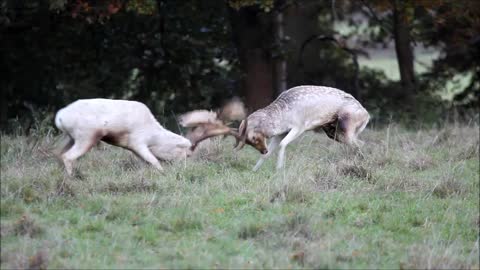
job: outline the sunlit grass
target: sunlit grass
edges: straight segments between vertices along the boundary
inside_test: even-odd
[[[360,66],[382,71],[388,79],[395,81],[400,80],[400,76],[398,62],[393,48],[382,50],[370,50],[370,58],[360,57],[358,61]],[[452,100],[455,95],[461,92],[470,84],[473,74],[472,72],[468,72],[464,73],[460,73],[456,75],[444,85],[435,91],[434,93],[440,96],[444,100]],[[431,70],[434,60],[438,59],[439,55],[439,51],[429,50],[428,51],[417,49],[415,55],[414,70],[417,75],[421,75]]]
[[[391,80],[400,80],[400,76],[398,62],[395,53],[394,47],[380,50],[369,50],[369,58],[363,57],[359,57],[359,63],[360,67],[367,67],[369,68],[383,71],[387,78]],[[433,61],[438,58],[440,52],[432,50],[428,51],[424,51],[419,49],[415,54],[414,70],[418,74],[422,74],[430,70],[433,64]]]

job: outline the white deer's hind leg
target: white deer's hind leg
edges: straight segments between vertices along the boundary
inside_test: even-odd
[[[257,171],[267,158],[271,156],[278,146],[280,142],[284,136],[282,135],[278,135],[274,137],[273,137],[270,142],[268,146],[268,150],[267,154],[261,156],[261,157],[257,162],[253,169],[253,171]]]
[[[91,149],[96,142],[96,140],[92,139],[87,139],[85,140],[81,139],[77,139],[71,148],[61,155],[62,160],[65,166],[67,173],[70,177],[73,173],[73,162],[88,151],[90,149]]]
[[[297,138],[297,137],[303,133],[303,131],[298,129],[294,129],[291,129],[287,135],[280,143],[280,147],[277,162],[277,170],[283,167],[284,163],[285,151],[286,146],[291,142]]]
[[[73,138],[70,137],[70,135],[64,133],[59,143],[60,144],[59,151],[55,154],[59,157],[63,154],[73,146],[74,142]]]

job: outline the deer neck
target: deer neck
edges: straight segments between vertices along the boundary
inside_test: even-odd
[[[288,126],[287,126],[284,118],[285,116],[283,111],[267,107],[258,111],[253,115],[252,120],[249,119],[249,124],[251,123],[255,131],[261,133],[268,138],[285,133],[289,130]]]

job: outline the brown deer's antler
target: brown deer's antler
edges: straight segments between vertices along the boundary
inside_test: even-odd
[[[237,142],[241,139],[237,132],[233,129],[227,126],[222,124],[212,123],[207,123],[196,126],[185,136],[191,141],[192,145],[191,150],[193,151],[198,145],[200,142],[209,138],[221,135],[229,135],[234,136]]]
[[[219,119],[224,123],[227,123],[233,121],[240,121],[246,118],[247,111],[243,102],[241,102],[239,98],[234,98],[227,102],[219,109],[217,114]]]
[[[213,137],[222,135],[226,136],[229,135],[235,137],[236,141],[235,148],[239,145],[242,140],[236,129],[230,128],[227,124],[228,121],[236,121],[245,118],[246,114],[246,110],[242,102],[237,99],[233,99],[216,112],[205,110],[197,110],[186,113],[180,117],[180,124],[184,127],[190,128],[190,129],[186,136],[192,143],[191,151],[195,149],[201,141]]]

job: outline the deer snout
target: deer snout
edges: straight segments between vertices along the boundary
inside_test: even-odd
[[[260,151],[262,155],[263,154],[264,155],[268,153],[268,150],[266,149],[264,149]]]

